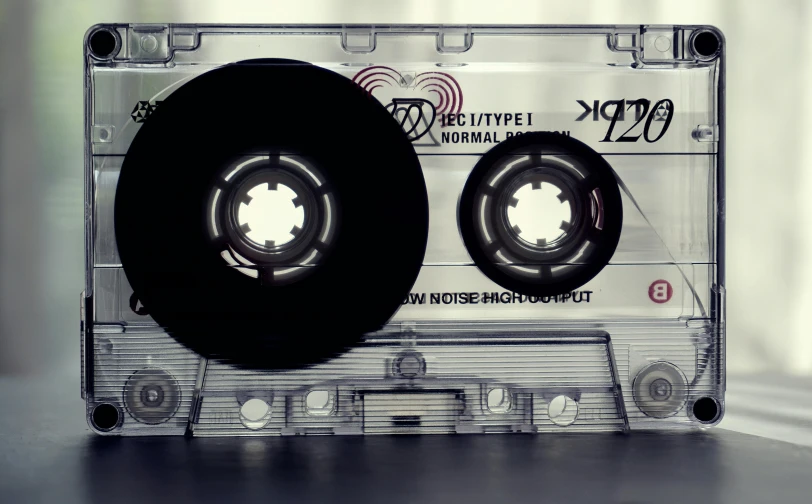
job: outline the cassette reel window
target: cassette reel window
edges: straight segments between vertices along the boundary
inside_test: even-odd
[[[611,168],[601,157],[587,146],[567,137],[552,133],[529,133],[506,140],[483,156],[467,180],[460,202],[460,229],[468,250],[480,270],[500,286],[523,294],[539,296],[554,296],[584,285],[607,265],[617,246],[622,226],[622,206],[619,189]]]
[[[86,282],[82,300],[82,388],[90,428],[103,435],[255,435],[613,431],[702,428],[719,423],[724,411],[724,38],[711,26],[330,26],[105,24],[89,28],[85,41]]]

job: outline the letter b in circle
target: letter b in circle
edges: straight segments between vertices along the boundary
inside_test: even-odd
[[[673,294],[673,289],[671,285],[668,281],[660,279],[655,281],[649,286],[648,293],[650,299],[654,302],[660,304],[668,302],[671,298]]]

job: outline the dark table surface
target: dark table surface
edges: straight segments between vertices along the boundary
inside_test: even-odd
[[[86,427],[77,387],[57,386],[49,379],[0,378],[0,501],[12,503],[52,502],[56,503],[249,502],[340,502],[401,503],[409,502],[480,503],[702,503],[812,503],[812,448],[719,429],[688,434],[627,434],[324,437],[188,439],[182,438],[116,438],[95,436]]]

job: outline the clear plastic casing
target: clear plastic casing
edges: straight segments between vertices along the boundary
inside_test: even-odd
[[[696,26],[233,26],[120,24],[91,27],[85,40],[86,164],[86,284],[82,299],[82,390],[91,427],[102,434],[282,435],[295,434],[546,432],[695,428],[717,424],[724,409],[724,40],[717,28]],[[283,58],[309,62],[354,80],[394,113],[418,154],[429,196],[429,235],[423,267],[412,290],[385,328],[328,362],[292,371],[249,371],[197,355],[173,339],[139,307],[119,259],[113,215],[119,171],[136,133],[164,99],[192,78],[229,63],[257,58]],[[608,265],[582,288],[557,296],[527,297],[502,288],[477,269],[460,234],[457,213],[462,187],[481,156],[504,139],[532,131],[552,131],[581,140],[604,157],[616,174],[623,205],[623,224],[618,246]],[[528,236],[551,231],[516,213],[515,220]],[[530,203],[561,220],[567,210],[541,200]],[[346,288],[362,313],[368,293]],[[211,106],[227,106],[229,96],[219,96]],[[326,113],[312,120],[342,122]],[[347,149],[364,149],[363,137]]]

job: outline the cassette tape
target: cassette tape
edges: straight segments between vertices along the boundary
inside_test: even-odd
[[[119,435],[256,435],[614,431],[703,428],[720,422],[724,407],[724,40],[717,28],[705,26],[241,26],[117,24],[92,26],[85,37],[86,285],[82,297],[82,389],[89,425],[97,433]]]

